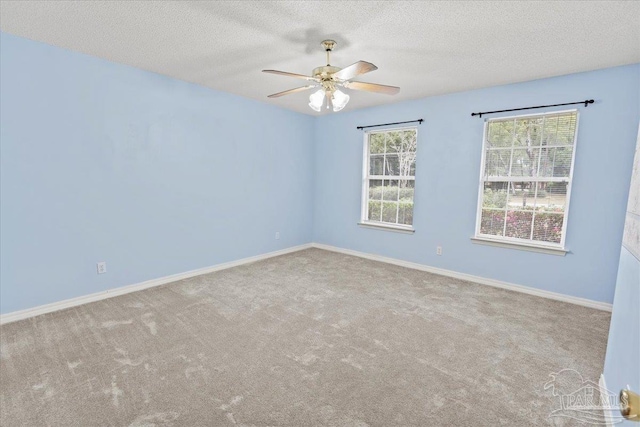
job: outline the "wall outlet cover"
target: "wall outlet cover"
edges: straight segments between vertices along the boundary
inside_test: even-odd
[[[107,272],[106,262],[98,262],[97,265],[97,273],[99,274],[103,274]]]

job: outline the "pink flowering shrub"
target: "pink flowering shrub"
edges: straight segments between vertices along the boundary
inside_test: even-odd
[[[564,216],[564,209],[560,207],[547,207],[536,210],[535,217],[533,209],[525,210],[507,210],[505,223],[505,211],[485,209],[482,214],[481,225],[481,233],[484,234],[509,237],[530,240],[553,243],[560,243],[561,239]],[[533,222],[533,237],[532,234],[532,220]]]

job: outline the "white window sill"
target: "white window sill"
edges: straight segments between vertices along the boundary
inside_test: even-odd
[[[412,234],[416,231],[412,227],[404,226],[398,226],[390,224],[379,223],[373,222],[359,222],[358,225],[365,228],[378,229],[378,230],[389,231],[407,234]]]
[[[565,249],[559,247],[531,244],[493,239],[475,236],[471,238],[473,243],[505,248],[521,250],[561,256],[565,256],[568,251]]]

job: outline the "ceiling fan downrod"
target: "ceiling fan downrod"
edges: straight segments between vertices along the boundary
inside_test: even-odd
[[[330,66],[330,53],[333,49],[337,43],[333,40],[324,40],[321,44],[324,48],[326,52],[327,58],[327,66]]]
[[[341,68],[332,66],[330,64],[330,54],[335,47],[337,43],[333,40],[324,40],[321,44],[324,48],[326,52],[327,58],[327,65],[314,68],[311,74],[320,81],[326,89],[331,89],[326,86],[334,84],[331,75],[341,70]]]

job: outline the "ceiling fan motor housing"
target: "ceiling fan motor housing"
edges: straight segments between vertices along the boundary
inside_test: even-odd
[[[327,66],[323,66],[317,67],[313,69],[312,74],[315,77],[322,79],[327,79],[331,78],[331,74],[335,73],[341,70],[341,69],[342,68],[328,65]]]
[[[335,86],[336,80],[331,75],[341,70],[341,68],[328,65],[315,68],[312,72],[313,76],[320,79],[320,82],[323,88],[327,92],[332,92],[336,90]]]

